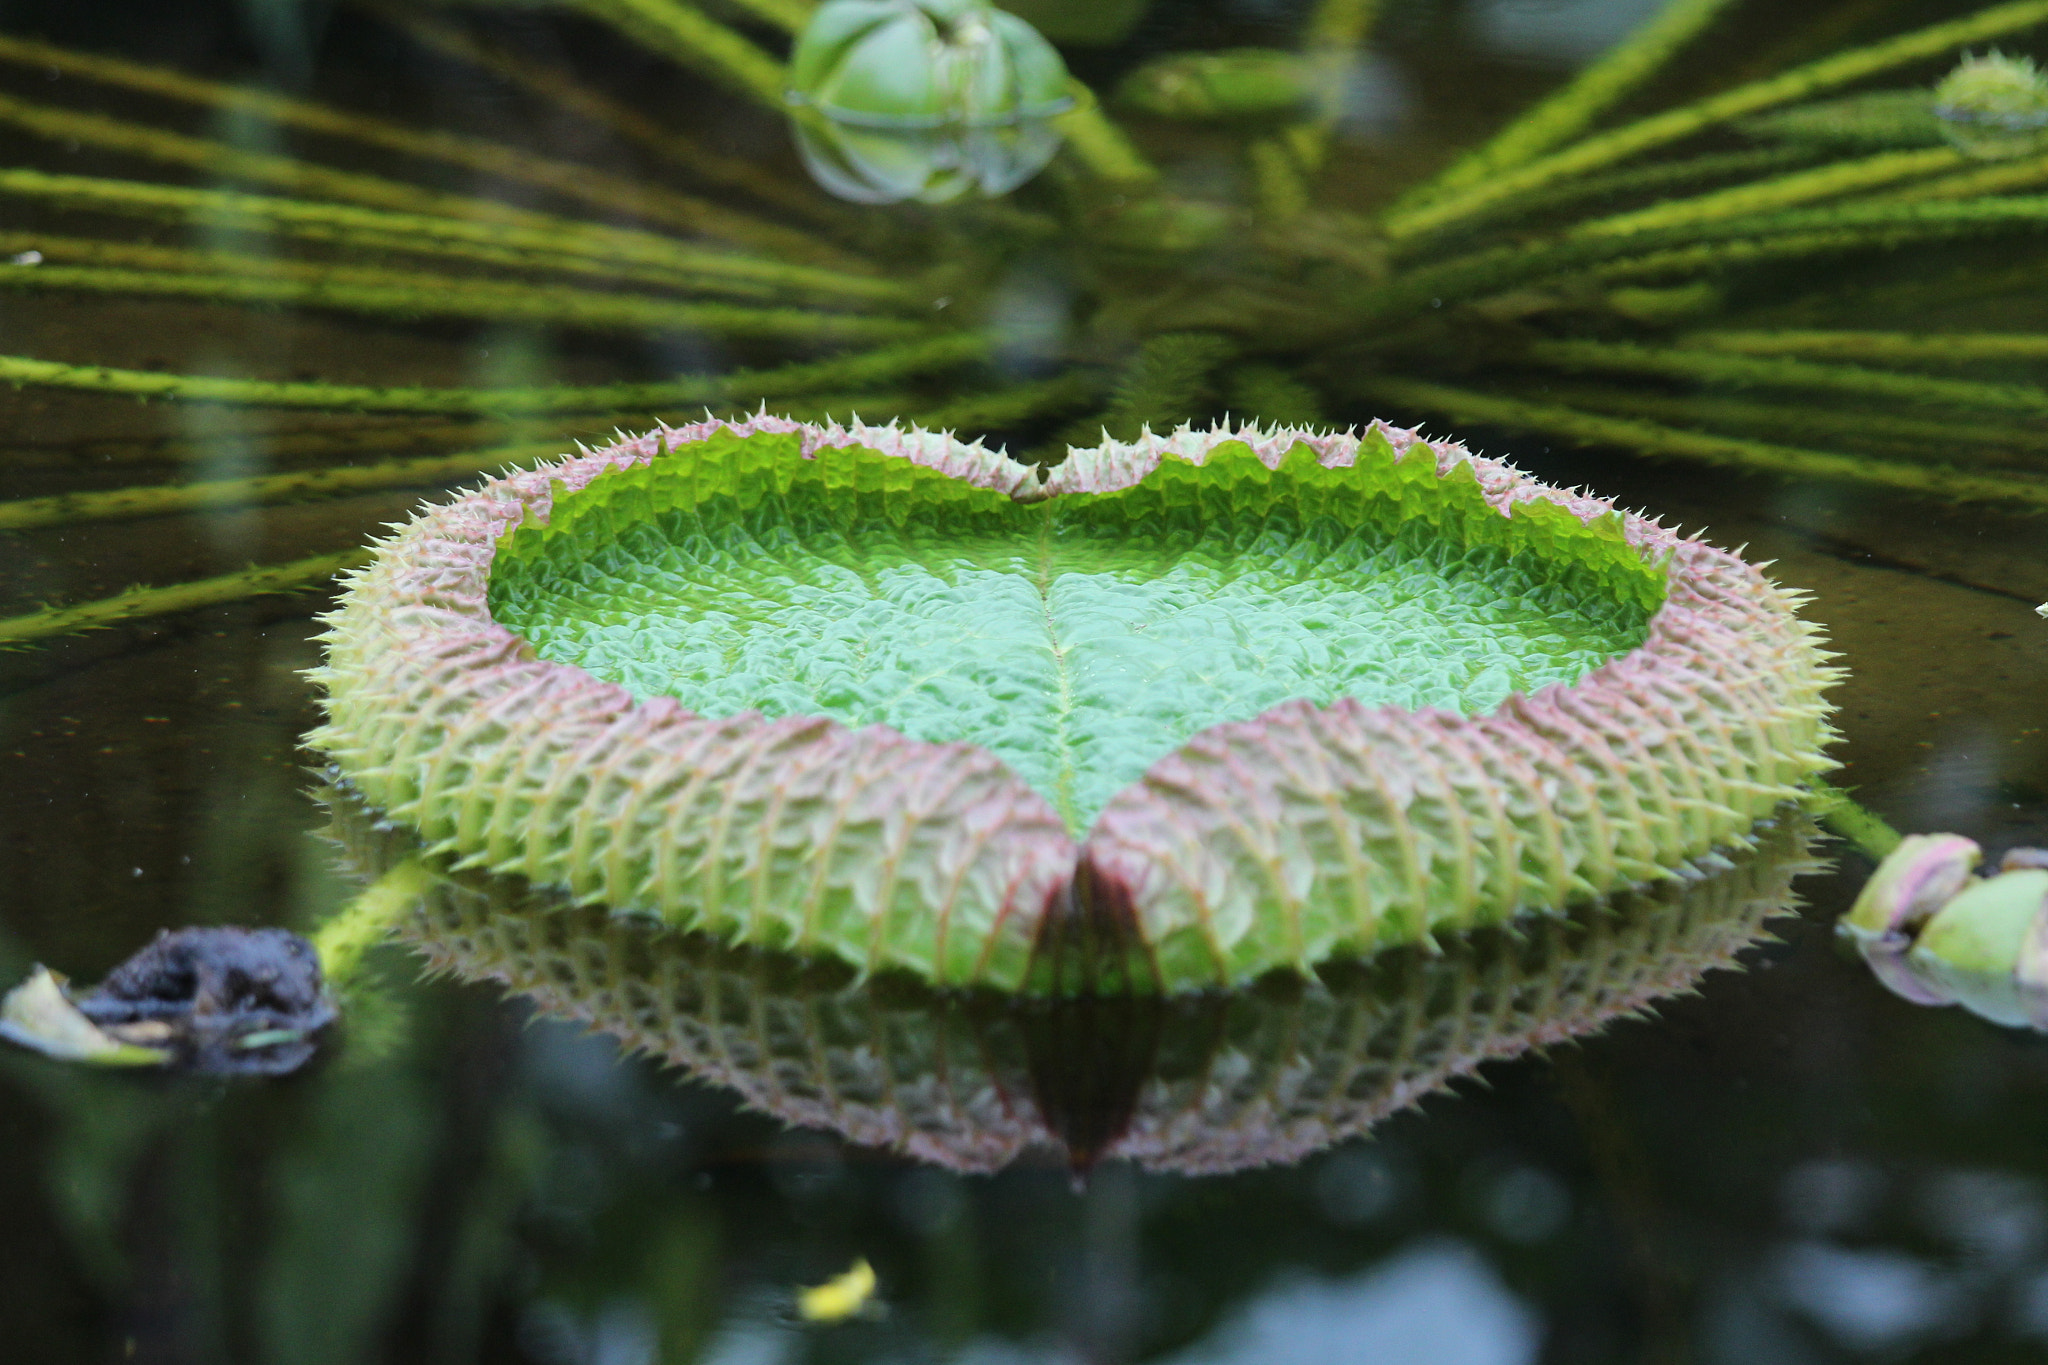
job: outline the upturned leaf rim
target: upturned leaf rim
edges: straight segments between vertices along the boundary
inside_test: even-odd
[[[1731,553],[1447,443],[1375,421],[1361,433],[1190,429],[1077,451],[1048,475],[942,433],[859,424],[807,426],[764,415],[663,429],[485,485],[424,513],[383,542],[326,621],[325,724],[307,738],[364,797],[462,861],[741,942],[835,955],[865,970],[902,969],[936,983],[1048,992],[1206,988],[1579,902],[1676,873],[1690,859],[1734,842],[1829,764],[1826,687],[1838,675],[1791,594]],[[526,641],[490,617],[486,596],[498,538],[523,521],[546,518],[556,493],[719,432],[800,434],[803,455],[857,444],[1023,500],[1128,488],[1169,458],[1198,465],[1218,443],[1242,440],[1270,469],[1299,444],[1332,470],[1372,457],[1472,480],[1495,511],[1563,509],[1583,523],[1608,521],[1644,560],[1663,565],[1668,589],[1642,645],[1571,683],[1513,697],[1487,716],[1295,702],[1197,734],[1110,803],[1083,841],[1073,840],[1045,799],[977,745],[924,743],[818,718],[705,717],[536,656]]]

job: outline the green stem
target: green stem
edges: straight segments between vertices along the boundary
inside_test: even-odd
[[[1603,281],[1691,279],[1761,263],[1899,245],[1898,241],[1873,240],[1868,232],[1840,231],[1787,235],[1760,240],[1733,240],[1686,248],[1649,252],[1601,265],[1590,273]],[[1960,223],[1947,230],[1929,230],[1913,234],[1921,240],[1952,236],[1968,236],[1976,229]]]
[[[1947,147],[1893,152],[1830,164],[1784,176],[1683,199],[1669,201],[1580,225],[1574,232],[1584,235],[1620,235],[1776,211],[1831,198],[1838,198],[1907,179],[1931,175],[1968,163],[1966,155]]]
[[[1866,331],[1782,330],[1760,331],[1696,331],[1678,339],[1681,347],[1763,356],[1788,356],[1863,361],[1892,365],[1947,365],[1986,361],[2027,361],[2048,359],[2048,333],[1903,333]]]
[[[1674,161],[1635,166],[1546,188],[1492,206],[1460,222],[1463,229],[1475,229],[1502,214],[1512,214],[1520,221],[1595,201],[1655,195],[1661,198],[1664,191],[1713,181],[1741,178],[1764,172],[1777,171],[1813,162],[1817,155],[1811,147],[1792,145],[1697,156]]]
[[[369,552],[360,548],[341,553],[321,555],[277,566],[257,567],[214,578],[157,588],[138,587],[107,599],[61,608],[48,608],[26,615],[0,619],[0,647],[112,625],[120,622],[230,602],[262,594],[294,592],[316,587],[344,570],[367,561]]]
[[[417,13],[411,6],[373,2],[363,6],[423,46],[487,72],[589,122],[608,129],[647,152],[687,172],[741,190],[759,200],[828,227],[846,228],[846,215],[839,207],[755,162],[709,152],[675,128],[651,118],[638,109],[584,85],[567,71],[485,44],[452,25]]]
[[[1702,132],[1743,115],[1805,98],[1896,67],[1937,56],[1951,49],[2048,23],[2048,0],[2017,0],[1876,44],[1830,57],[1586,139],[1556,152],[1416,205],[1391,211],[1383,224],[1388,236],[1399,239],[1439,230],[1489,204]]]
[[[1271,223],[1288,223],[1299,219],[1312,207],[1310,189],[1303,175],[1298,151],[1284,138],[1276,136],[1254,140],[1247,149],[1260,216]]]
[[[583,386],[483,389],[362,386],[166,374],[95,366],[76,366],[15,356],[0,356],[0,381],[155,398],[252,406],[395,412],[499,413],[585,412],[663,408],[719,402],[741,402],[894,378],[913,373],[944,369],[987,356],[993,342],[985,334],[962,332],[843,358],[719,376],[693,376],[670,381]]]
[[[2005,501],[2048,507],[2048,483],[1953,471],[1934,466],[1886,462],[1832,452],[1808,450],[1667,427],[1652,423],[1590,413],[1554,404],[1535,403],[1435,384],[1373,375],[1357,382],[1359,387],[1378,399],[1438,413],[1462,423],[1486,423],[1546,434],[1584,444],[1617,446],[1649,454],[1694,459],[1782,477],[1863,483],[1962,500]]]
[[[1484,296],[1541,279],[1600,269],[1603,275],[1639,275],[1739,263],[1778,254],[1799,254],[1893,245],[1920,239],[2048,227],[2048,195],[1965,203],[1851,205],[1721,220],[1618,236],[1575,237],[1543,243],[1497,247],[1410,270],[1386,282],[1366,287],[1337,305],[1361,320],[1373,320],[1429,308],[1435,298],[1446,303]],[[1630,264],[1613,264],[1624,256],[1641,258]]]
[[[476,449],[505,441],[513,425],[490,422],[452,422],[442,417],[401,417],[369,419],[338,428],[278,432],[265,423],[241,426],[204,438],[106,439],[0,447],[0,468],[130,464],[167,464],[188,467],[206,462],[216,450],[241,448],[256,449],[266,460],[323,459],[451,447]],[[597,417],[560,433],[562,441],[595,438],[611,428]]]
[[[576,0],[583,10],[610,24],[644,48],[714,75],[776,112],[785,112],[786,75],[782,64],[740,34],[716,22],[681,0]]]
[[[260,232],[277,231],[358,251],[390,250],[438,255],[515,269],[563,271],[730,292],[749,287],[811,296],[906,301],[916,293],[899,282],[695,248],[669,238],[567,222],[560,228],[537,228],[221,190],[47,173],[23,168],[0,168],[0,192],[44,200],[74,209],[196,222],[220,229]]]
[[[960,433],[999,428],[1079,407],[1099,396],[1103,386],[1100,378],[1084,371],[1070,371],[1055,378],[993,392],[966,395],[911,414],[916,423],[928,429]]]
[[[799,34],[807,26],[817,9],[816,0],[727,0],[732,5],[792,36]]]
[[[678,331],[815,343],[823,345],[901,340],[930,330],[908,319],[679,301],[520,284],[446,280],[435,277],[288,263],[266,263],[255,273],[179,273],[163,270],[51,265],[28,267],[0,265],[0,289],[54,290],[196,298],[214,302],[313,308],[404,318],[436,317],[536,323],[603,331]]]
[[[1908,203],[1945,199],[1964,199],[2038,186],[2048,179],[2048,155],[2018,159],[1989,166],[1978,166],[1955,174],[1947,175],[1883,196],[1885,202]]]
[[[1054,118],[1054,125],[1063,136],[1074,157],[1093,175],[1107,181],[1135,185],[1156,181],[1160,175],[1121,127],[1103,113],[1092,91],[1077,79],[1069,82],[1068,92],[1075,100],[1074,108]]]
[[[1778,357],[1752,357],[1699,350],[1658,348],[1635,344],[1582,341],[1542,341],[1531,344],[1520,354],[1538,364],[1574,371],[1589,370],[1643,374],[1724,386],[1759,387],[1836,393],[1963,408],[2048,413],[2048,390],[2034,386],[1955,380]]]
[[[1730,0],[1676,0],[1582,71],[1574,80],[1520,116],[1488,141],[1397,202],[1394,213],[1453,191],[1480,184],[1513,167],[1520,166],[1579,135],[1601,115],[1648,80],[1727,7]]]
[[[1686,428],[1716,426],[1773,440],[1811,440],[1837,448],[1860,449],[1910,462],[2002,466],[2028,473],[2041,471],[2041,453],[2048,450],[2048,431],[1961,421],[1917,420],[1886,412],[1881,423],[1874,423],[1867,411],[1847,411],[1818,405],[1809,400],[1769,402],[1695,394],[1671,395],[1636,388],[1545,384],[1541,393],[1525,392],[1521,396],[1532,402],[1554,402],[1582,410],[1646,417]]]
[[[384,940],[394,924],[418,903],[438,879],[419,857],[408,857],[388,869],[347,904],[323,922],[310,937],[327,986],[335,991],[347,987],[368,951]]]
[[[1813,779],[1810,784],[1816,798],[1815,816],[1825,828],[1854,847],[1874,862],[1882,862],[1902,841],[1902,836],[1883,819],[1856,801],[1845,790],[1819,779]]]
[[[437,486],[485,472],[567,455],[566,443],[557,441],[421,458],[236,479],[72,493],[0,503],[0,531],[97,521],[123,520],[323,498],[390,489]]]
[[[213,108],[250,114],[278,125],[365,144],[404,155],[454,165],[513,182],[540,187],[606,211],[761,249],[778,257],[846,265],[839,253],[801,232],[758,220],[717,204],[571,162],[557,161],[521,148],[441,130],[419,130],[250,87],[230,86],[159,68],[0,34],[0,58]],[[303,167],[290,173],[278,165],[299,166],[285,158],[246,159],[250,154],[165,134],[148,141],[153,154],[216,163],[233,156],[240,170],[257,169],[267,182],[305,189],[337,173]],[[389,207],[431,211],[421,192],[372,178],[351,177],[330,183],[351,192],[342,197]],[[136,138],[134,127],[111,120],[93,120],[102,134],[117,130],[122,137]]]

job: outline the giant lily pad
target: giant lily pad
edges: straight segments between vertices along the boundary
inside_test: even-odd
[[[1825,764],[1827,663],[1789,596],[1735,556],[1415,433],[1190,432],[1076,452],[1049,476],[936,433],[809,427],[763,418],[669,430],[485,486],[403,527],[353,581],[328,635],[327,724],[311,738],[366,797],[467,862],[731,939],[909,970],[939,983],[1054,990],[1220,984],[1586,900],[1663,876],[1743,834]]]

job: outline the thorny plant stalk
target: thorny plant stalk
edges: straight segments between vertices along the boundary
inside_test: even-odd
[[[425,160],[441,162],[554,192],[604,211],[753,248],[784,258],[825,262],[840,255],[804,233],[745,215],[713,202],[489,140],[439,130],[423,131],[246,86],[231,86],[116,58],[76,53],[61,47],[0,34],[0,59],[219,110],[251,115],[280,127],[342,139]],[[114,136],[135,136],[116,121],[108,119],[99,127]],[[507,206],[480,200],[484,213],[503,215]],[[195,150],[163,144],[182,155],[198,155]]]
[[[1369,222],[1316,206],[1345,78],[1382,8],[1378,0],[1320,0],[1303,31],[1319,94],[1290,127],[1246,134],[1264,224],[1234,265],[1179,296],[1151,282],[1233,222],[1229,208],[1190,204],[1083,86],[1064,117],[1070,167],[1021,204],[972,210],[965,219],[861,217],[755,164],[707,152],[639,109],[438,17],[375,0],[364,7],[420,43],[614,132],[690,176],[805,220],[798,228],[683,189],[625,178],[486,138],[421,129],[281,95],[0,35],[0,59],[534,189],[606,216],[604,223],[231,145],[96,113],[0,95],[0,119],[35,133],[137,155],[267,193],[0,168],[0,193],[54,210],[179,224],[208,235],[208,250],[11,231],[1,241],[0,285],[549,326],[627,334],[710,332],[834,357],[648,383],[479,389],[273,382],[0,357],[0,380],[108,393],[262,407],[425,415],[647,413],[699,404],[735,411],[771,398],[783,409],[986,429],[1091,412],[1065,429],[1085,435],[1233,409],[1316,421],[1325,396],[1360,391],[1407,409],[1778,474],[1857,481],[1932,496],[2044,505],[2033,420],[2048,403],[2048,389],[1914,371],[2048,358],[2048,337],[1700,326],[1735,273],[1758,264],[2041,231],[2048,198],[2011,194],[2048,183],[2048,153],[1983,164],[1947,146],[1840,151],[1796,142],[1747,150],[1688,143],[1740,120],[2048,23],[2048,0],[2003,4],[1746,81],[1689,103],[1602,129],[1607,114],[1646,89],[1731,8],[1726,0],[1678,0],[1549,97]],[[1101,256],[1102,312],[1139,341],[1121,369],[1089,363],[937,402],[902,383],[985,364],[998,346],[971,305],[938,311],[1013,253],[1063,238]],[[781,45],[809,20],[809,0],[736,0],[721,20],[685,0],[577,0],[582,10],[653,52],[707,74],[767,110],[786,111]],[[406,456],[364,466],[29,500],[0,508],[15,526],[321,496],[475,471],[490,449],[430,457],[375,433],[324,448]],[[32,615],[34,633],[123,619],[196,590],[195,603],[311,581],[283,566]],[[1676,396],[1582,383],[1536,398],[1517,375],[1593,372],[1763,393],[1766,399]],[[1896,406],[1887,435],[1795,397],[1804,393]],[[976,261],[941,286],[902,267],[968,246]],[[1490,391],[1464,382],[1474,341],[1510,373]],[[1319,354],[1364,357],[1364,378],[1319,367]],[[1945,450],[1914,451],[1914,435],[1954,431]],[[1773,440],[1699,430],[1700,423],[1767,432]],[[1591,310],[1599,340],[1570,331]],[[1448,348],[1433,325],[1463,318]],[[1301,357],[1300,379],[1270,362]]]

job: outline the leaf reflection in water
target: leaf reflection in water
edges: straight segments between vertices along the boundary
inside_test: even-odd
[[[587,1024],[785,1121],[965,1172],[995,1171],[1026,1155],[1061,1157],[1078,1172],[1115,1157],[1152,1169],[1200,1175],[1296,1161],[1367,1130],[1482,1065],[1598,1030],[1729,966],[1796,902],[1791,882],[1811,870],[1812,819],[1790,806],[1757,828],[1752,845],[1701,860],[1686,875],[1569,912],[1446,939],[1436,951],[1403,947],[1301,979],[1275,975],[1241,991],[1029,1001],[986,991],[940,991],[896,975],[858,979],[842,964],[729,945],[567,900],[518,880],[440,867],[393,931],[438,971],[499,983],[551,1015]],[[350,874],[367,879],[420,852],[411,837],[341,790],[328,791],[332,829]]]

